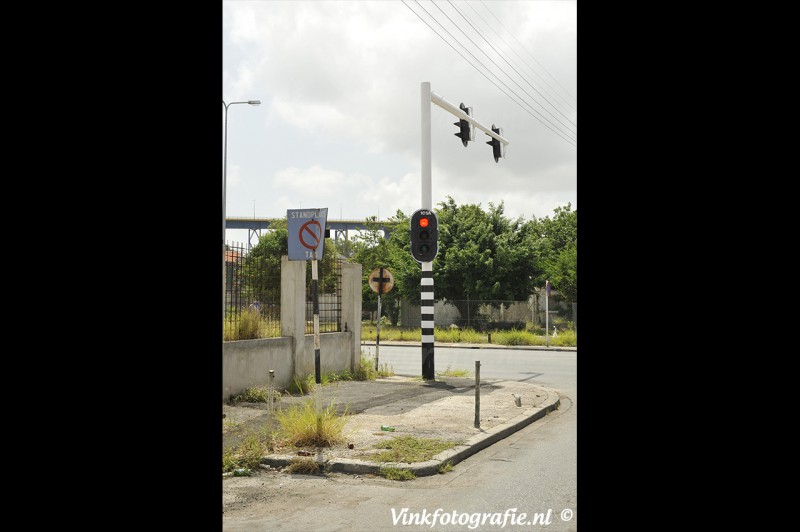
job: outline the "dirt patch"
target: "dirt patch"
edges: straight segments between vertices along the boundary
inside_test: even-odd
[[[322,449],[324,461],[336,458],[363,459],[376,452],[375,445],[394,436],[413,436],[419,438],[435,438],[459,443],[499,425],[512,421],[527,410],[542,405],[548,398],[549,394],[545,389],[513,381],[497,381],[481,385],[480,406],[480,428],[474,428],[475,410],[475,397],[474,388],[456,387],[443,383],[441,390],[426,390],[422,384],[418,394],[362,410],[359,414],[349,416],[343,432],[345,439],[340,444]],[[438,400],[423,396],[425,391],[442,395]],[[307,448],[303,454],[317,455],[317,448]],[[393,431],[382,430],[381,426],[392,427]],[[277,450],[276,454],[289,454],[288,450],[284,452]],[[521,397],[520,406],[516,404],[516,397]]]

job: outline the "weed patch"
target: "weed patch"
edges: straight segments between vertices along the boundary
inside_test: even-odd
[[[410,463],[427,461],[437,454],[447,449],[455,447],[458,443],[439,439],[419,438],[411,436],[398,436],[387,441],[378,443],[373,447],[376,449],[385,449],[385,451],[369,456],[369,459],[378,462],[383,462]]]
[[[397,468],[387,467],[380,470],[381,475],[390,480],[412,480],[416,478],[415,474],[411,470]]]

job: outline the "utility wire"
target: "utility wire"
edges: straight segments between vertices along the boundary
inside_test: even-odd
[[[524,63],[528,70],[543,82],[561,102],[565,103],[570,108],[577,113],[577,110],[567,101],[565,97],[558,93],[530,64],[524,57],[520,56],[511,44],[486,20],[483,17],[468,1],[467,3],[468,6],[493,33],[499,37],[508,48],[512,52]]]
[[[552,128],[537,117],[530,113],[530,111],[524,107],[499,86],[483,72],[471,62],[457,49],[449,42],[424,19],[407,4],[405,0],[400,0],[438,36],[447,44],[452,48],[467,62],[511,100],[522,108],[526,112],[549,129],[573,146],[577,147],[576,140],[564,135],[561,131]],[[445,28],[433,17],[428,12],[425,8],[420,5],[421,8],[441,27],[453,38],[452,34]],[[482,67],[487,68],[470,52],[466,50]],[[536,113],[541,115],[537,110],[531,109]],[[415,1],[419,6],[419,1]],[[514,91],[509,88],[513,94]]]
[[[474,42],[464,30],[460,27],[438,6],[436,2],[432,2],[434,6],[442,12],[445,16],[469,41],[495,65],[499,70],[515,84],[529,97],[539,105],[545,112],[550,114],[554,118],[563,126],[566,127],[568,132],[576,136],[578,135],[569,129],[569,128],[542,105],[537,101],[518,83],[506,72],[482,49]],[[501,82],[518,97],[524,101],[524,98],[519,95],[515,92],[507,85],[501,81]],[[543,115],[540,115],[544,118],[554,126],[559,127]],[[533,109],[532,105],[526,101],[525,103]],[[448,34],[455,38],[452,34],[451,35],[448,30]],[[488,68],[481,63],[484,68]],[[415,0],[418,4],[420,3],[416,0]]]
[[[577,99],[573,96],[562,86],[558,82],[547,70],[544,66],[539,63],[535,58],[519,41],[514,34],[510,32],[500,20],[491,12],[483,1],[484,0],[480,0],[485,9],[490,13],[517,42],[523,50],[525,50],[528,54],[562,89],[568,95],[577,103]]]
[[[456,11],[473,29],[477,33],[481,36],[484,40],[498,55],[504,61],[520,76],[523,80],[527,82],[517,69],[494,47],[480,32],[461,12],[450,0],[447,0],[448,2]],[[552,107],[557,111],[570,123],[577,128],[577,125],[574,123],[562,112],[552,103],[537,89],[532,84],[528,83],[531,87],[535,91]],[[549,111],[547,111],[557,120],[563,125],[569,129],[569,127],[562,122]],[[526,91],[524,92],[532,98],[535,98]],[[577,135],[577,131],[574,132],[570,130],[571,133]],[[521,86],[519,87],[524,91]],[[484,54],[488,56],[484,51]],[[541,107],[544,109],[544,106]],[[462,33],[464,33],[463,31],[462,29]],[[508,77],[511,78],[511,76]],[[470,40],[472,43],[471,39]]]

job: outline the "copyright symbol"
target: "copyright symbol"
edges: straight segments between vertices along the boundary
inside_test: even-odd
[[[567,508],[567,509],[562,510],[560,516],[562,521],[570,521],[573,517],[573,512],[571,509]]]

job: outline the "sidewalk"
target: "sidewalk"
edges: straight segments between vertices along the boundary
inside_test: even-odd
[[[437,377],[437,381],[424,381],[418,378],[396,376],[370,381],[346,381],[319,387],[319,398],[322,409],[333,403],[338,412],[350,414],[344,430],[346,440],[337,446],[323,449],[321,455],[313,448],[305,450],[303,456],[313,456],[316,460],[325,462],[329,471],[357,474],[380,474],[381,467],[394,467],[411,470],[416,476],[436,474],[440,466],[449,461],[454,465],[471,455],[510,435],[559,407],[559,396],[555,391],[523,382],[489,379],[480,379],[480,428],[475,427],[475,378]],[[408,464],[370,462],[367,456],[375,452],[374,445],[394,436],[410,436],[421,438],[436,438],[459,442],[456,446],[435,456],[430,461]],[[231,405],[223,404],[227,421],[253,428],[271,424],[266,404]],[[262,463],[275,468],[287,465],[296,455],[270,455],[262,458]],[[302,404],[315,398],[311,396],[282,397],[278,405]],[[236,445],[241,432],[223,434],[223,448]],[[395,431],[382,431],[381,426],[393,427]],[[463,348],[465,344],[453,344]]]

